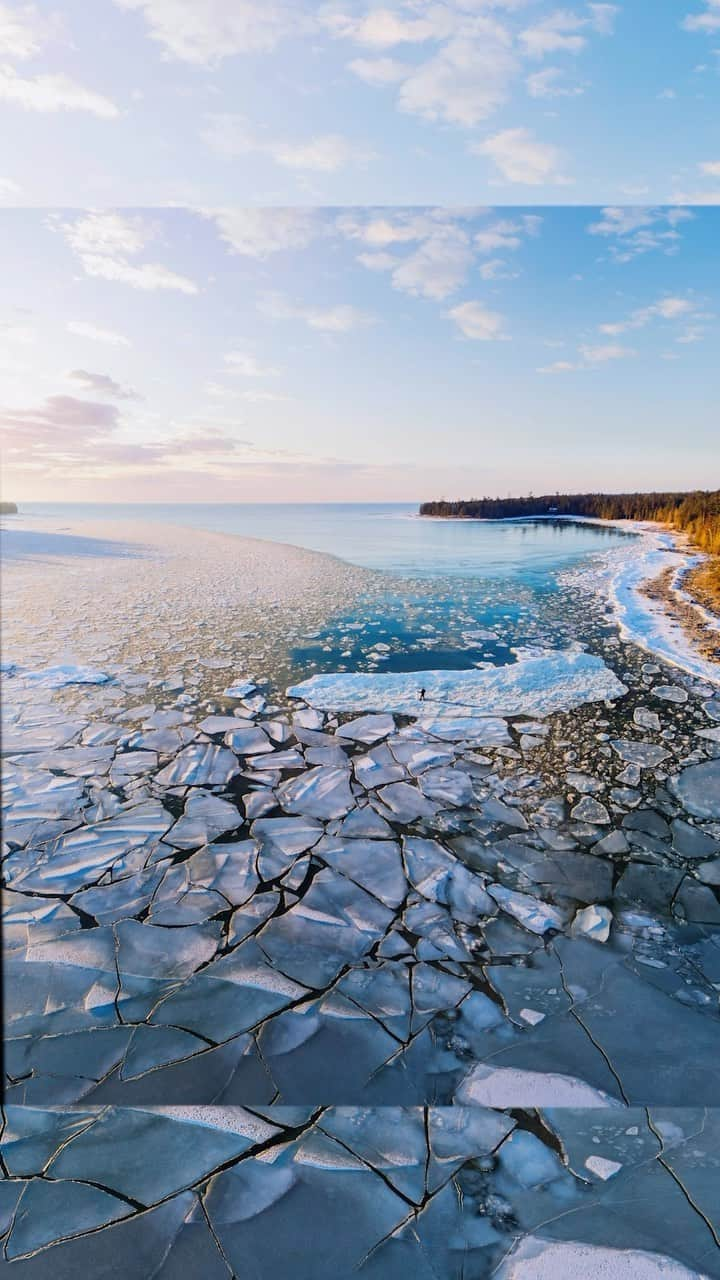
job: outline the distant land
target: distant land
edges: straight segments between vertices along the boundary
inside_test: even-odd
[[[715,612],[720,611],[720,490],[689,492],[654,492],[562,494],[500,498],[478,498],[454,501],[441,500],[421,503],[420,516],[466,519],[501,519],[544,516],[583,516],[597,519],[651,521],[663,524],[673,530],[685,533],[696,547],[707,553],[709,559],[690,575],[688,585],[699,600]]]
[[[0,501],[0,515],[17,514],[18,511],[17,504],[13,502]]]

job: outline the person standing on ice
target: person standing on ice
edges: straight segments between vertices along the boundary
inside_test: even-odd
[[[419,692],[419,700],[424,702],[425,698],[426,691],[424,687],[422,687]]]

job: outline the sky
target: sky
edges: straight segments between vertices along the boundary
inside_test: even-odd
[[[610,206],[575,208],[365,208],[67,211],[5,209],[0,215],[0,425],[3,435],[3,496],[12,501],[402,501],[562,490],[719,487],[720,473],[717,426],[720,208]]]
[[[0,0],[0,106],[3,144],[0,162],[0,198],[8,205],[120,207],[178,204],[204,208],[232,205],[703,203],[720,203],[720,0],[619,0],[615,3],[553,0],[279,0],[72,0],[16,4]]]

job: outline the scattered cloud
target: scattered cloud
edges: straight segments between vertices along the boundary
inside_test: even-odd
[[[280,371],[274,367],[261,365],[253,355],[239,351],[232,351],[225,354],[223,358],[226,365],[230,366],[230,371],[246,378],[261,378],[277,376]]]
[[[117,118],[120,114],[119,109],[110,99],[81,85],[65,74],[41,74],[29,77],[19,76],[11,66],[1,66],[0,71],[0,100],[16,105],[26,110],[47,113],[62,111],[83,111],[105,119]]]
[[[275,163],[286,168],[304,171],[331,173],[354,164],[361,165],[367,164],[371,157],[371,152],[357,146],[339,134],[320,135],[303,142],[294,142],[264,137],[255,132],[243,116],[226,113],[210,116],[201,136],[214,151],[225,156],[233,157],[255,153],[267,156]]]
[[[214,222],[221,238],[234,254],[261,259],[278,252],[305,248],[323,231],[323,222],[317,211],[311,208],[296,207],[288,208],[244,208],[203,209],[201,214]]]
[[[99,213],[91,212],[81,216],[75,221],[59,225],[69,245],[78,257],[87,276],[126,284],[143,291],[169,290],[191,295],[198,293],[198,287],[192,280],[157,263],[145,263],[138,265],[127,260],[138,255],[154,237],[154,231],[141,218],[124,216],[114,213]]]
[[[280,293],[270,293],[260,300],[258,307],[262,314],[274,320],[300,320],[310,328],[328,333],[344,333],[374,323],[374,316],[350,304],[338,304],[324,308],[293,303]]]
[[[162,47],[163,56],[201,66],[215,66],[227,57],[273,50],[281,39],[297,28],[299,7],[273,0],[186,0],[114,0],[118,8],[142,14],[151,38]]]
[[[602,208],[600,220],[588,225],[589,234],[607,238],[610,242],[610,254],[618,263],[628,262],[638,255],[658,249],[666,254],[676,253],[681,236],[677,229],[682,223],[693,219],[693,213],[685,208],[676,207],[662,208],[620,206]]]
[[[356,211],[338,217],[336,227],[347,239],[361,243],[368,250],[359,254],[358,261],[370,270],[391,272],[392,287],[410,295],[442,300],[457,290],[466,278],[473,261],[472,239],[463,225],[463,215],[449,210],[428,209],[422,212]],[[409,251],[399,256],[398,251],[401,247]]]
[[[594,345],[584,345],[580,347],[581,354],[586,363],[590,365],[603,364],[607,362],[634,356],[636,353],[633,349],[616,344],[598,344]]]
[[[3,430],[6,448],[28,447],[42,451],[48,448],[73,449],[99,437],[105,436],[118,426],[119,414],[117,406],[61,395],[48,397],[39,407],[6,409],[0,413],[0,426]]]
[[[701,171],[705,176],[716,177],[720,178],[720,160],[710,161],[702,162],[699,167]]]
[[[5,178],[0,178],[0,202],[7,200],[14,203],[16,199],[21,193],[22,189],[18,183],[11,179]]]
[[[480,143],[471,144],[469,149],[472,154],[489,157],[494,163],[503,181],[525,185],[566,185],[570,180],[562,174],[563,153],[555,145],[537,141],[530,130],[523,128],[505,129]]]
[[[504,317],[497,312],[490,310],[478,301],[468,301],[452,308],[446,313],[447,317],[453,320],[465,337],[475,340],[499,340],[505,338],[504,327]]]
[[[478,39],[458,38],[448,42],[434,57],[411,69],[401,82],[398,97],[398,106],[401,112],[420,116],[425,119],[472,127],[485,120],[507,101],[511,83],[518,69],[518,61],[505,38],[490,30],[486,37]]]
[[[369,270],[390,272],[393,287],[408,294],[442,301],[457,291],[466,280],[478,256],[505,250],[517,250],[527,236],[538,234],[542,219],[534,215],[523,215],[515,219],[492,220],[473,235],[467,227],[468,211],[439,208],[421,211],[371,211],[367,214],[357,211],[339,216],[336,227],[346,238],[360,242],[364,247],[357,260]],[[483,279],[509,278],[513,273],[508,272],[503,261],[498,258],[479,267]]]
[[[539,232],[543,219],[537,215],[522,215],[515,219],[502,219],[483,228],[474,235],[474,243],[480,252],[485,253],[494,252],[498,250],[515,250],[519,248],[527,236],[536,236]]]
[[[78,336],[109,345],[131,346],[130,340],[124,335],[115,331],[100,327],[92,323],[83,321],[69,321],[66,326],[68,331]]]
[[[685,30],[692,32],[698,32],[711,34],[720,31],[720,0],[703,0],[704,10],[686,15],[682,23]]]
[[[583,94],[585,86],[566,82],[564,70],[556,67],[549,67],[531,74],[526,79],[526,87],[531,97],[540,98],[574,97]]]
[[[545,366],[538,367],[537,372],[543,374],[560,374],[568,372],[576,371],[578,367],[575,363],[564,360],[559,360]]]
[[[21,60],[32,58],[40,52],[56,24],[53,20],[43,18],[33,5],[27,5],[22,8],[12,8],[4,3],[0,3],[0,57]]]
[[[556,10],[520,33],[519,39],[527,55],[533,58],[542,58],[551,53],[564,52],[577,55],[587,46],[587,32],[603,35],[612,34],[618,9],[615,4],[588,4],[585,16],[566,10]]]
[[[661,298],[652,305],[634,310],[626,319],[618,322],[604,323],[599,326],[600,332],[611,336],[620,334],[627,331],[643,328],[654,319],[661,319],[667,321],[673,321],[697,315],[700,309],[697,302],[689,298],[668,295]]]
[[[79,383],[83,391],[106,396],[121,400],[138,400],[142,399],[139,393],[130,388],[124,387],[107,374],[99,374],[79,369],[69,372],[68,377],[75,382]]]
[[[538,368],[537,372],[544,374],[559,374],[582,371],[595,368],[617,360],[622,360],[636,356],[637,352],[633,349],[619,344],[606,343],[602,344],[586,344],[579,347],[579,361],[558,360],[548,365]]]

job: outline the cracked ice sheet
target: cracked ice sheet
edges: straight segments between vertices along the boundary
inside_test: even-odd
[[[192,714],[172,698],[148,704],[122,671],[111,686],[53,690],[54,711],[25,690],[35,725],[72,710],[74,741],[10,757],[7,765],[6,974],[12,1021],[7,1055],[13,1100],[115,1102],[449,1103],[485,1071],[514,1084],[517,1105],[547,1099],[562,1081],[590,1100],[676,1102],[679,1079],[698,1101],[714,1102],[720,968],[716,819],[687,809],[696,794],[710,805],[717,743],[696,728],[713,722],[714,699],[627,655],[630,706],[585,706],[543,723],[542,757],[523,758],[528,721],[452,716],[439,744],[437,720],[401,726],[387,715],[347,727],[318,711],[243,706],[240,718],[221,702]],[[221,746],[229,724],[258,728],[264,748],[260,778],[239,751]],[[609,822],[593,824],[578,797],[600,796]],[[18,702],[2,712],[17,726],[23,706],[22,677],[8,676]],[[500,727],[494,744],[469,738],[473,725]],[[192,762],[211,765],[202,782],[184,765],[192,741]],[[654,1045],[654,1071],[647,1082],[647,1043]],[[700,787],[683,783],[698,767],[703,770]],[[584,922],[598,917],[604,928],[588,933]],[[138,734],[179,735],[141,743]],[[635,706],[659,710],[636,718]]]
[[[268,1108],[87,1108],[73,1112],[10,1106],[0,1146],[8,1177],[3,1185],[3,1263],[9,1280],[65,1280],[78,1274],[210,1278],[243,1275],[276,1280],[347,1280],[358,1274],[377,1280],[413,1273],[425,1280],[459,1280],[468,1276],[642,1276],[644,1280],[683,1280],[720,1275],[720,1254],[712,1239],[713,1222],[695,1207],[703,1197],[712,1205],[716,1180],[717,1118],[696,1108],[648,1115],[642,1107],[622,1111],[504,1111],[484,1108]],[[657,1158],[662,1130],[665,1154],[681,1169],[680,1184]],[[683,1192],[683,1160],[694,1176],[690,1198]],[[591,1172],[600,1152],[605,1176]]]

